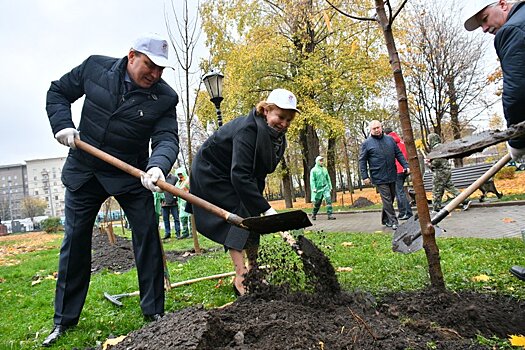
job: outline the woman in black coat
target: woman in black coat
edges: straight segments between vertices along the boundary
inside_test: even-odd
[[[266,101],[262,101],[246,116],[239,117],[225,124],[204,142],[193,161],[190,182],[190,192],[228,211],[243,217],[277,214],[262,194],[264,189],[266,176],[274,171],[283,156],[286,146],[285,133],[298,111],[296,97],[290,91],[283,89],[276,89],[271,92]],[[243,251],[247,252],[249,265],[253,266],[260,238],[258,234],[235,226],[199,207],[193,206],[193,210],[197,231],[215,242],[223,244],[230,254],[235,268],[234,291],[239,295],[244,294],[245,290],[242,282],[247,271]]]

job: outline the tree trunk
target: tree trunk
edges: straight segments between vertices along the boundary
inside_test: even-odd
[[[453,139],[457,140],[461,139],[461,126],[459,120],[459,109],[457,101],[457,92],[455,88],[454,81],[453,79],[448,79],[448,89],[449,87],[448,93],[450,101],[450,112],[451,124],[453,135]],[[454,158],[455,167],[463,167],[463,158]]]
[[[429,266],[429,274],[432,287],[439,290],[445,290],[445,285],[441,268],[439,249],[435,240],[435,231],[430,221],[430,216],[421,173],[417,156],[412,128],[409,113],[408,102],[406,92],[406,87],[391,25],[385,11],[384,0],[374,0],[377,13],[377,19],[383,32],[393,74],[396,88],[396,92],[398,100],[399,117],[402,127],[403,133],[408,155],[416,197],[418,215],[423,236],[423,244]]]
[[[336,157],[335,150],[337,143],[335,138],[331,137],[328,140],[327,156],[327,160],[325,163],[331,180],[332,188],[331,199],[333,203],[337,203],[336,172],[335,166],[336,164]]]
[[[319,154],[319,140],[317,135],[314,129],[311,125],[305,125],[303,129],[300,133],[299,137],[302,148],[303,154],[303,175],[305,194],[305,203],[311,203],[310,180],[310,170],[315,164],[315,159]]]
[[[282,182],[282,186],[283,194],[285,202],[285,207],[288,208],[293,208],[292,185],[291,177],[289,171],[289,169],[287,165],[286,157],[283,157],[281,165],[283,171]]]

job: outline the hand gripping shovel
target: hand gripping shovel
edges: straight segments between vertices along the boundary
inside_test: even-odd
[[[159,188],[183,199],[192,204],[200,207],[222,218],[231,224],[261,234],[272,233],[282,231],[304,228],[312,225],[306,213],[301,210],[295,210],[270,216],[250,217],[245,219],[216,206],[211,203],[192,194],[184,191],[162,180],[158,180],[156,184]],[[77,138],[75,144],[77,148],[98,158],[135,177],[140,178],[144,172],[100,150]]]
[[[417,214],[398,227],[394,235],[392,246],[393,251],[407,254],[415,252],[423,248],[423,238]],[[507,154],[496,163],[492,167],[473,183],[436,214],[431,220],[432,225],[435,225],[441,221],[454,209],[474,192],[489,179],[493,176],[509,162],[511,158],[510,154]],[[439,228],[435,226],[437,235]]]

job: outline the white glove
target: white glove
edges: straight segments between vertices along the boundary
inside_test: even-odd
[[[521,148],[519,149],[511,147],[507,142],[507,145],[508,151],[511,156],[512,159],[516,161],[525,155],[525,148]]]
[[[262,215],[264,216],[273,215],[277,214],[277,212],[274,208],[270,207],[269,209],[265,211]]]
[[[79,132],[74,128],[66,128],[61,130],[55,134],[55,138],[59,141],[58,142],[73,149],[77,149],[74,141],[75,138],[79,138]]]
[[[150,169],[145,173],[141,174],[141,182],[144,187],[153,192],[157,192],[161,193],[164,191],[161,189],[157,186],[154,184],[159,180],[160,180],[164,181],[165,179],[164,175],[162,171],[159,167],[153,167]]]

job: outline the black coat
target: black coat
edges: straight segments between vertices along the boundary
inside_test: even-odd
[[[508,16],[506,23],[500,28],[496,34],[494,43],[497,54],[500,60],[503,73],[503,89],[502,100],[504,113],[508,126],[525,121],[525,2],[514,4]],[[515,148],[525,148],[525,136],[520,138],[511,140],[508,143]]]
[[[253,110],[248,116],[237,118],[224,125],[218,130],[202,145],[193,161],[190,179],[190,192],[226,210],[242,217],[257,216],[269,209],[270,206],[262,194],[264,189],[266,176],[274,171],[278,163],[282,158],[286,146],[286,142],[283,136],[281,145],[274,148],[266,121]],[[228,247],[239,250],[244,248],[249,235],[249,231],[231,225],[222,219],[196,206],[192,207],[197,228],[200,233],[211,239]]]
[[[80,97],[85,96],[84,104],[78,129],[82,140],[142,170],[156,166],[162,169],[164,173],[168,173],[176,159],[179,150],[178,129],[175,108],[178,102],[178,96],[168,84],[161,80],[149,89],[136,89],[124,94],[124,78],[128,61],[127,57],[120,59],[102,56],[90,56],[82,64],[63,76],[60,80],[52,82],[47,95],[46,107],[52,129],[54,134],[65,128],[74,128],[70,105]],[[69,190],[74,191],[95,176],[109,194],[116,195],[139,189],[141,185],[140,180],[119,170],[108,164],[89,155],[83,151],[71,149],[62,171],[62,181]],[[152,153],[149,157],[149,143],[151,139]]]
[[[379,137],[370,136],[362,143],[359,159],[359,166],[362,179],[371,178],[371,182],[376,185],[378,184],[395,183],[397,176],[397,170],[395,160],[397,159],[404,169],[409,167],[401,151],[392,137],[383,134]]]

